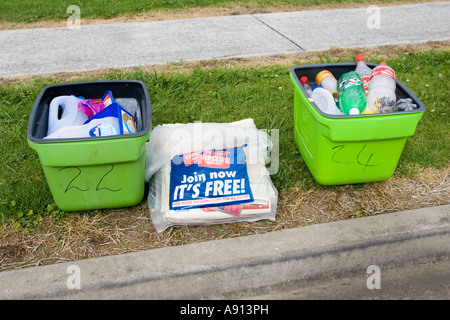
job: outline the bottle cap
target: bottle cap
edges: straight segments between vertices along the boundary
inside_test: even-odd
[[[380,62],[379,65],[387,65],[387,63],[383,61],[384,62]]]
[[[315,79],[316,81],[316,83],[320,85],[322,80],[327,77],[335,78],[331,72],[327,70],[323,70],[317,74]]]
[[[359,109],[357,108],[351,108],[349,111],[349,115],[359,115],[360,113]]]
[[[364,55],[362,54],[357,54],[356,57],[356,61],[359,61],[364,60]]]
[[[320,85],[314,85],[316,86],[312,87],[312,91],[313,91],[318,88],[322,88],[322,86]]]
[[[300,80],[301,84],[304,84],[309,82],[307,77],[305,76],[301,77]]]

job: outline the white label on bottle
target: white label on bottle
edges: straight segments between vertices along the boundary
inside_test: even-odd
[[[341,92],[346,89],[353,86],[362,86],[363,83],[362,82],[360,79],[361,78],[347,78],[340,82],[339,87]]]
[[[365,76],[361,78],[363,82],[363,85],[367,96],[368,90],[368,85],[370,80],[370,76]]]
[[[372,70],[370,78],[371,79],[376,76],[381,75],[385,75],[391,77],[395,82],[395,72],[391,69],[387,67],[378,67]]]

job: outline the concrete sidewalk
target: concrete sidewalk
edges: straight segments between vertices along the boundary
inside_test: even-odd
[[[144,66],[173,62],[212,59],[224,59],[234,57],[261,56],[295,53],[314,50],[325,50],[336,46],[340,48],[418,43],[430,41],[450,40],[450,25],[448,17],[450,10],[450,2],[431,2],[422,4],[379,7],[379,11],[366,8],[309,11],[229,16],[180,20],[81,26],[81,29],[57,28],[14,30],[0,31],[0,77],[28,74],[46,74],[56,72],[84,71],[105,68],[112,68]]]
[[[363,279],[358,290],[368,289],[365,280],[369,277],[367,270],[369,266],[378,266],[382,277],[383,272],[407,265],[417,266],[422,263],[432,264],[450,259],[450,205],[414,210],[322,224],[249,236],[205,242],[51,265],[12,271],[0,272],[0,299],[238,299],[261,295],[271,288],[280,287],[307,287],[310,281],[329,279],[340,276],[356,276]],[[450,270],[444,270],[440,277],[448,280],[437,284],[446,295],[442,299],[450,299]],[[413,290],[419,292],[423,288],[412,279],[408,279]],[[339,291],[332,294],[339,296]]]

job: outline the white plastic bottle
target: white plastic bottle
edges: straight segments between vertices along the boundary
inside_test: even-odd
[[[48,124],[48,128],[47,135],[50,135],[56,131],[64,127],[72,126],[77,125],[82,125],[89,118],[78,107],[78,103],[80,99],[74,96],[56,96],[50,103],[49,109]]]
[[[305,76],[304,76],[300,78],[300,81],[303,86],[309,95],[311,96],[312,92],[312,89],[310,85],[309,86],[309,81],[307,77]]]
[[[335,101],[331,92],[325,89],[321,86],[317,85],[312,88],[312,92],[311,97],[322,112],[333,115],[343,115],[343,114],[338,108],[335,103]]]
[[[383,113],[392,111],[396,102],[396,96],[395,92],[396,88],[396,79],[394,70],[387,65],[386,62],[380,62],[380,64],[372,70],[368,88],[369,88],[367,99],[367,105],[364,113]]]
[[[355,70],[359,75],[360,76],[363,83],[366,96],[368,95],[368,86],[372,69],[366,65],[364,56],[363,54],[359,54],[357,55],[356,56],[356,61],[357,65]]]
[[[317,85],[321,85],[323,88],[331,92],[334,99],[337,101],[339,97],[339,93],[337,89],[338,84],[337,80],[331,72],[327,70],[323,70],[317,74],[315,79],[317,84]]]

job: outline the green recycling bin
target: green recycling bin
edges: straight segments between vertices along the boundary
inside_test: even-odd
[[[331,115],[323,113],[309,96],[299,79],[305,75],[310,79],[315,79],[316,74],[323,70],[328,70],[338,79],[343,73],[356,70],[356,63],[335,63],[333,64],[320,64],[296,66],[291,68],[290,79],[294,87],[294,137],[302,157],[312,175],[319,184],[326,185],[335,185],[365,183],[386,180],[392,176],[396,168],[408,136],[413,135],[425,109],[424,104],[407,88],[400,81],[396,79],[396,91],[397,99],[411,98],[418,108],[412,111],[393,112],[388,114],[344,115]],[[367,63],[372,69],[377,64]]]
[[[145,83],[138,81],[95,81],[93,82],[84,82],[68,83],[49,86],[43,89],[36,100],[29,119],[27,136],[29,146],[37,152],[47,181],[56,205],[63,211],[88,210],[106,208],[115,208],[132,206],[141,202],[144,196],[145,188],[145,165],[146,143],[150,137],[151,123],[151,105],[149,95]],[[134,117],[137,132],[129,134],[99,137],[46,139],[48,124],[49,104],[56,96],[73,95],[93,99],[101,98],[108,89],[112,92],[115,100],[127,99],[135,104]]]

